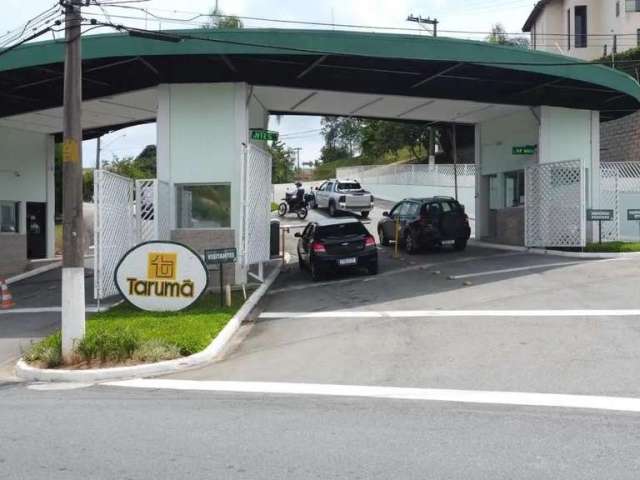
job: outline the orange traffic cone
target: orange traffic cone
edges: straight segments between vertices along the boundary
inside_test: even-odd
[[[15,307],[15,303],[10,292],[9,291],[7,283],[4,279],[0,278],[0,310],[9,309]]]

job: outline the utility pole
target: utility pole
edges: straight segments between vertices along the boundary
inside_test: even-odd
[[[95,169],[98,170],[101,168],[100,160],[101,152],[101,138],[99,135],[96,140],[97,143],[96,148],[96,162]]]
[[[454,168],[454,191],[455,199],[458,200],[458,187],[457,164],[457,148],[456,131],[456,127],[455,122],[452,126],[452,152]]]
[[[301,172],[300,163],[300,151],[303,149],[300,147],[296,147],[296,148],[292,149],[296,151],[297,159],[296,163],[298,176],[300,176]]]
[[[430,31],[423,25],[431,25],[432,29],[431,33],[432,33],[433,37],[437,37],[438,26],[439,22],[436,18],[432,19],[430,17],[424,18],[420,16],[415,17],[412,13],[407,17],[407,21],[418,23],[421,27],[428,31]]]
[[[82,133],[81,112],[82,90],[81,25],[81,0],[59,0],[65,11],[65,54],[63,108],[63,256],[62,283],[62,353],[64,363],[73,361],[75,342],[83,338],[85,333],[84,240],[82,189]]]

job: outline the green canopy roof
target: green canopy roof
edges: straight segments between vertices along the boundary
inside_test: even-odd
[[[245,82],[249,84],[441,98],[519,105],[548,105],[601,111],[603,121],[631,113],[640,108],[640,86],[633,78],[620,71],[558,55],[493,44],[440,37],[319,30],[266,29],[213,30],[170,30],[162,33],[183,39],[178,43],[134,37],[124,33],[84,36],[82,46],[84,65],[84,99],[97,98],[165,83],[222,82]],[[0,117],[61,105],[62,95],[63,47],[62,42],[49,41],[25,45],[0,57]]]

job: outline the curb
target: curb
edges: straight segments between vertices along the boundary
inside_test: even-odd
[[[261,286],[255,291],[210,344],[203,350],[190,356],[156,363],[114,368],[79,370],[42,369],[28,365],[21,357],[16,365],[16,376],[26,381],[57,382],[72,382],[91,383],[109,380],[118,380],[163,375],[203,366],[216,358],[225,348],[242,323],[254,309],[278,276],[282,267],[278,265]]]
[[[542,255],[549,255],[572,258],[591,259],[633,258],[634,257],[640,258],[640,252],[571,252],[552,250],[540,248],[505,245],[470,239],[469,244],[480,247],[490,248],[509,251],[516,251],[526,253]]]

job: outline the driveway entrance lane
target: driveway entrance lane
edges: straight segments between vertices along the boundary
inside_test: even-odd
[[[203,369],[180,374],[172,377],[200,380],[258,381],[435,388],[451,389],[580,394],[640,397],[640,349],[640,332],[635,319],[610,317],[600,318],[523,318],[457,317],[453,318],[369,319],[286,319],[259,321],[239,349],[220,362]]]

